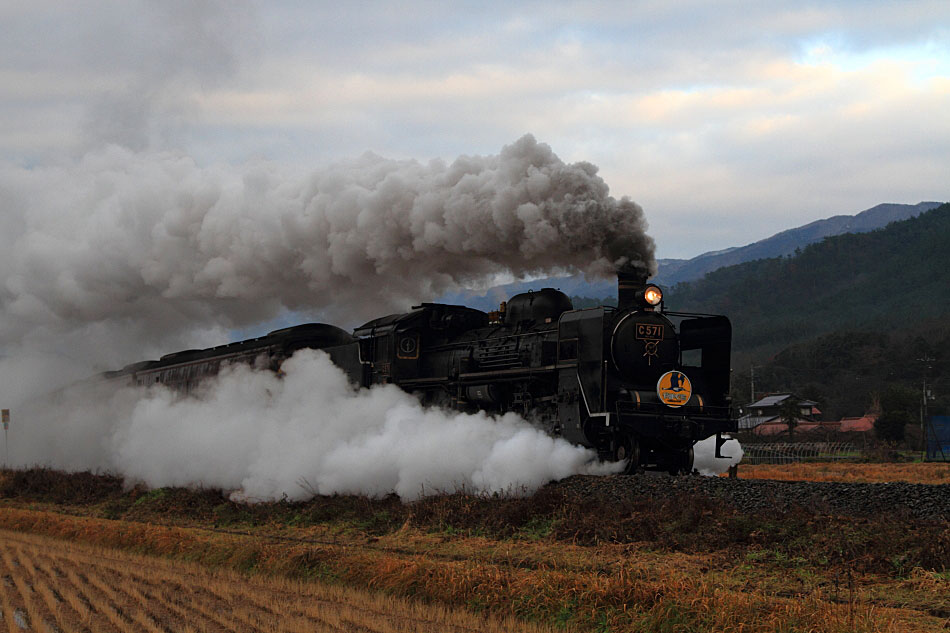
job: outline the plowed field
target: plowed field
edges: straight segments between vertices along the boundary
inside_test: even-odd
[[[138,556],[14,532],[0,531],[0,630],[16,633],[24,631],[141,632],[161,633],[202,631],[239,633],[262,631],[289,632],[315,631],[322,632],[355,631],[366,633],[408,632],[543,631],[521,623],[496,621],[464,612],[431,607],[362,592],[284,580],[250,579],[234,572],[212,571],[188,564]]]

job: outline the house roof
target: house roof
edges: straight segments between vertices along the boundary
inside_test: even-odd
[[[770,415],[756,416],[749,414],[742,416],[738,419],[738,427],[741,429],[750,429],[762,424],[774,421],[780,418],[776,415]]]
[[[785,393],[783,394],[773,394],[763,397],[758,401],[747,406],[762,408],[776,406],[788,398],[793,396],[794,394]],[[813,406],[818,403],[808,400],[800,399],[797,404],[804,406]]]
[[[873,426],[877,416],[872,414],[868,414],[860,417],[845,417],[840,420],[840,431],[845,432],[864,432],[873,430]]]

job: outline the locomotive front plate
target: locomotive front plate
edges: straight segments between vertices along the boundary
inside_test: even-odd
[[[692,392],[691,382],[684,373],[677,371],[669,371],[662,375],[657,384],[657,393],[659,398],[663,403],[672,408],[676,408],[684,406],[690,399]]]

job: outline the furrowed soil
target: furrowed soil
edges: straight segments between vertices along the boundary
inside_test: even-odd
[[[276,578],[251,577],[226,570],[211,571],[196,564],[133,555],[119,551],[17,532],[0,531],[0,613],[6,630],[75,631],[113,632],[222,631],[241,633],[276,631],[289,633],[354,631],[387,633],[404,632],[466,633],[477,629],[502,633],[510,631],[539,633],[545,629],[508,620],[479,617],[459,609],[452,610],[368,592]]]
[[[946,520],[921,519],[905,512],[841,516],[805,506],[755,512],[738,509],[709,496],[679,492],[662,498],[618,494],[618,487],[634,486],[636,480],[621,478],[580,479],[545,487],[530,497],[490,497],[454,493],[403,505],[397,498],[319,497],[305,503],[236,504],[218,490],[125,488],[116,477],[37,470],[0,472],[0,564],[5,566],[0,630],[19,631],[17,617],[52,623],[60,630],[105,630],[82,622],[81,599],[74,608],[69,597],[81,591],[61,560],[70,555],[85,556],[83,588],[104,599],[99,621],[145,630],[355,630],[359,631],[428,630],[419,626],[400,629],[347,615],[346,620],[360,625],[334,629],[330,614],[351,613],[367,601],[411,599],[405,610],[426,605],[470,622],[457,630],[524,630],[531,625],[571,631],[782,631],[947,631],[950,627],[950,526]],[[183,579],[209,572],[234,584],[234,604],[251,605],[269,583],[291,583],[273,595],[301,595],[298,605],[212,625],[211,614],[223,614],[229,601],[200,593],[214,582],[198,580],[188,608],[173,600],[181,591],[162,594],[127,579],[120,583],[115,568],[95,576],[91,546],[149,556],[129,568],[165,565],[160,572]],[[306,618],[313,603],[328,602],[320,623],[295,629],[288,613]],[[487,618],[517,618],[501,625]],[[104,560],[128,554],[97,555]],[[54,606],[66,614],[57,621]]]

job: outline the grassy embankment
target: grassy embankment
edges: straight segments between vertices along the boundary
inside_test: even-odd
[[[285,578],[380,590],[387,594],[586,631],[940,631],[950,617],[950,529],[947,525],[895,517],[860,519],[816,515],[804,509],[782,515],[752,516],[734,512],[706,498],[654,502],[646,499],[620,503],[566,497],[559,489],[547,488],[528,499],[496,499],[452,494],[406,505],[393,498],[322,497],[306,503],[233,504],[216,491],[124,489],[116,478],[60,474],[42,470],[0,475],[0,527],[170,558],[267,578]]]

